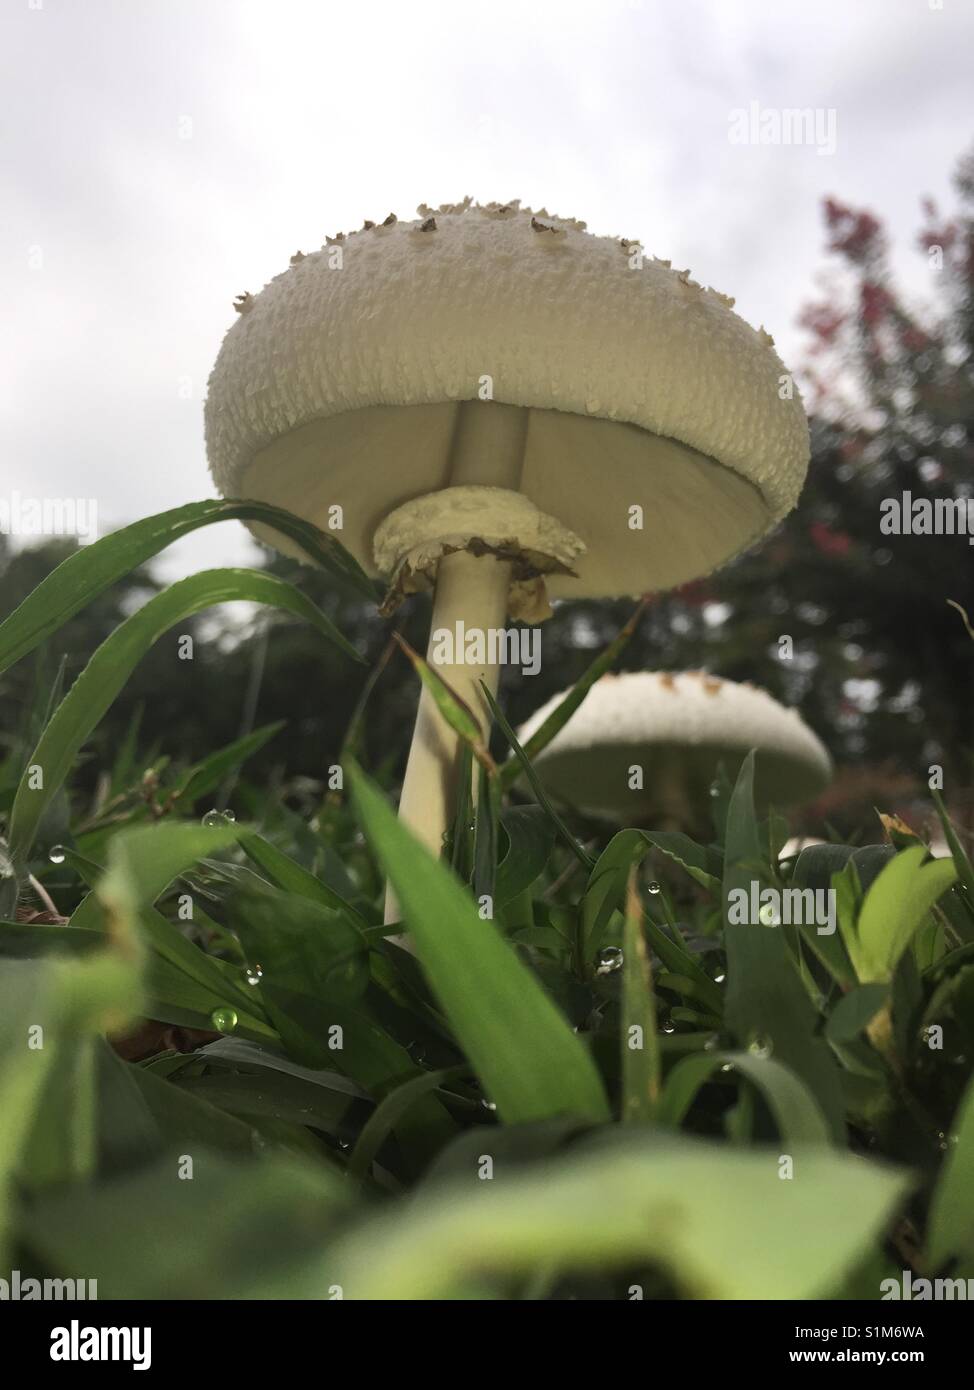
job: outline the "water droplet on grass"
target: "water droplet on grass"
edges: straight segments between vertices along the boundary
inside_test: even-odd
[[[661,884],[657,881],[649,882],[648,889],[648,893],[655,895],[661,893]]]
[[[211,1015],[210,1020],[215,1030],[219,1032],[228,1034],[234,1031],[238,1022],[237,1011],[227,1006],[215,1009]]]
[[[64,863],[66,856],[66,852],[64,847],[60,845],[54,845],[49,852],[49,859],[52,864],[60,864]]]

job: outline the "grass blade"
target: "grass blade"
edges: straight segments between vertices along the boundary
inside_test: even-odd
[[[469,746],[474,757],[487,769],[493,770],[494,764],[483,738],[480,723],[469,706],[424,658],[419,655],[398,633],[393,633],[394,638],[415,669],[425,689],[429,691],[440,714],[461,740]]]
[[[359,1180],[365,1177],[382,1146],[412,1105],[430,1092],[438,1089],[448,1082],[469,1073],[470,1068],[465,1064],[429,1072],[414,1077],[388,1094],[377,1107],[363,1127],[348,1165],[349,1178]]]
[[[782,928],[732,921],[728,907],[733,891],[750,893],[753,882],[767,883],[771,870],[766,864],[753,802],[754,751],[744,760],[727,810],[724,879],[725,928],[724,935],[728,964],[724,1019],[742,1049],[755,1045],[773,1049],[776,1058],[796,1073],[815,1097],[828,1120],[833,1137],[844,1135],[844,1105],[838,1067],[831,1049],[818,1034],[819,1015],[802,982]]]
[[[797,1154],[801,1182],[778,1181],[772,1154],[675,1137],[649,1145],[643,1135],[617,1130],[612,1138],[587,1148],[583,1141],[542,1168],[510,1172],[506,1180],[474,1184],[462,1179],[425,1190],[407,1205],[347,1229],[316,1264],[317,1288],[333,1279],[341,1283],[346,1300],[470,1298],[487,1287],[503,1287],[512,1277],[552,1268],[625,1272],[651,1265],[665,1269],[686,1299],[815,1299],[865,1256],[892,1219],[911,1185],[904,1172],[816,1145]]]
[[[199,798],[217,787],[225,777],[258,751],[276,735],[285,725],[286,721],[278,720],[250,732],[206,757],[187,771],[178,787],[171,795],[171,801],[182,800],[185,806],[189,807]]]
[[[175,583],[126,620],[101,644],[58,707],[35,748],[17,791],[11,813],[9,841],[11,855],[17,864],[24,865],[44,811],[64,781],[80,749],[109,708],[140,659],[171,625],[218,603],[242,599],[278,607],[308,621],[355,660],[361,659],[316,605],[292,585],[276,577],[251,570],[219,569],[206,571]]]
[[[473,891],[478,902],[485,898],[489,898],[492,917],[495,904],[495,883],[497,871],[499,809],[500,795],[496,780],[481,764],[475,829]]]
[[[263,502],[233,499],[211,499],[167,511],[136,522],[73,553],[50,574],[0,626],[0,672],[21,659],[112,585],[178,539],[203,526],[225,520],[257,521],[271,526],[300,544],[312,562],[355,589],[363,597],[376,601],[378,591],[351,556],[336,539],[299,517]]]
[[[742,1075],[761,1093],[768,1105],[779,1131],[780,1138],[789,1142],[828,1145],[831,1141],[829,1126],[816,1099],[796,1075],[785,1066],[771,1058],[758,1057],[746,1052],[701,1053],[682,1059],[669,1074],[664,1092],[659,1118],[667,1124],[679,1126],[703,1085],[728,1065]]]
[[[957,1108],[947,1153],[931,1205],[927,1256],[932,1268],[940,1267],[952,1255],[961,1255],[969,1262],[974,1261],[974,1081],[968,1087]]]
[[[495,698],[487,686],[482,682],[482,687],[493,714],[516,756],[522,765],[537,799],[559,834],[573,854],[585,868],[591,870],[595,862],[579,843],[550,804],[536,773],[521,747],[513,730],[503,714]]]
[[[643,933],[643,912],[637,888],[637,871],[634,865],[629,872],[624,927],[621,1033],[622,1049],[622,1106],[621,1117],[624,1122],[645,1122],[653,1119],[660,1096],[661,1061],[650,963]]]
[[[240,838],[241,847],[248,856],[277,887],[309,899],[346,915],[363,932],[369,924],[352,904],[291,857],[260,835],[249,833]]]
[[[928,853],[924,845],[918,844],[899,853],[885,867],[870,887],[863,901],[857,924],[857,958],[854,962],[861,981],[865,983],[890,981],[901,956],[937,901],[957,879],[957,869],[952,858],[924,861]]]
[[[470,897],[447,868],[431,857],[412,837],[358,767],[353,763],[349,769],[354,805],[363,828],[396,893],[430,984],[504,1122],[519,1123],[568,1113],[595,1120],[606,1120],[610,1114],[602,1083],[591,1056],[534,977],[518,959],[492,922],[481,920]]]
[[[943,800],[938,791],[934,789],[932,795],[943,830],[945,839],[956,867],[965,903],[970,914],[974,919],[974,868],[958,837],[955,829],[946,811]]]

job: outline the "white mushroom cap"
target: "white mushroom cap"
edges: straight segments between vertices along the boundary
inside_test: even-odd
[[[694,822],[708,802],[709,789],[719,762],[733,776],[749,750],[756,749],[755,794],[757,804],[782,806],[815,797],[831,780],[832,764],[825,747],[794,710],[784,707],[763,690],[697,672],[677,674],[641,672],[606,676],[596,683],[566,725],[534,761],[544,786],[584,811],[609,813],[635,821],[656,815],[686,823]],[[523,745],[563,698],[560,694],[534,713],[517,734]],[[642,790],[630,787],[630,770],[635,764],[643,769]]]
[[[522,494],[585,544],[570,573],[560,567],[548,580],[552,596],[616,596],[673,586],[707,573],[762,535],[795,504],[809,460],[807,426],[800,398],[778,396],[785,372],[768,336],[732,313],[731,301],[627,241],[587,234],[582,223],[509,204],[472,205],[469,199],[405,223],[391,217],[298,258],[258,294],[238,297],[239,317],[227,334],[211,376],[206,407],[207,449],[214,477],[224,494],[268,499],[326,527],[332,505],[344,509],[340,539],[366,569],[376,572],[373,541],[381,521],[406,502],[457,485],[497,485]],[[512,477],[452,473],[453,444],[461,401],[480,418],[502,403],[525,411],[523,442]],[[633,508],[642,508],[643,529],[632,529]],[[253,528],[286,551],[287,541]]]
[[[787,839],[781,848],[778,855],[779,861],[790,859],[796,859],[804,849],[811,848],[827,844],[826,840],[813,836],[795,836]]]

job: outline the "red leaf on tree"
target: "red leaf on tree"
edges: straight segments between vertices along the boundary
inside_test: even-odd
[[[868,212],[855,210],[833,198],[826,198],[824,206],[826,224],[832,234],[829,243],[829,249],[860,263],[881,253],[883,246],[882,226],[878,219]]]
[[[816,522],[809,527],[809,534],[813,543],[820,552],[827,555],[844,555],[848,553],[852,545],[851,537],[846,533],[833,530],[826,523]]]

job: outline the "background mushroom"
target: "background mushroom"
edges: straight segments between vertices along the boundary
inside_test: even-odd
[[[819,837],[799,835],[791,837],[785,841],[778,854],[779,861],[790,860],[795,861],[804,849],[828,844],[825,840]]]
[[[597,682],[561,731],[534,760],[544,786],[582,811],[607,814],[628,824],[706,834],[710,789],[719,764],[723,763],[732,778],[749,749],[756,748],[755,797],[758,807],[785,806],[815,797],[831,780],[832,764],[825,747],[794,710],[784,707],[763,690],[697,672],[677,674],[644,672],[605,676]],[[521,743],[528,739],[563,698],[560,694],[541,707],[518,732]]]
[[[432,629],[499,629],[509,616],[533,623],[548,614],[547,596],[616,597],[671,587],[706,574],[760,537],[795,504],[807,468],[808,440],[804,411],[769,337],[732,313],[732,301],[625,240],[589,235],[581,222],[510,204],[475,205],[467,198],[400,223],[392,216],[299,257],[257,295],[242,296],[210,379],[206,413],[207,449],[214,477],[224,494],[268,499],[333,530],[366,569],[389,578],[388,612],[406,592],[434,589]],[[457,741],[423,692],[399,812],[435,852],[450,821],[457,762]],[[438,669],[487,723],[478,681],[496,686],[496,667],[461,661]],[[293,544],[257,524],[255,533],[291,554]]]

